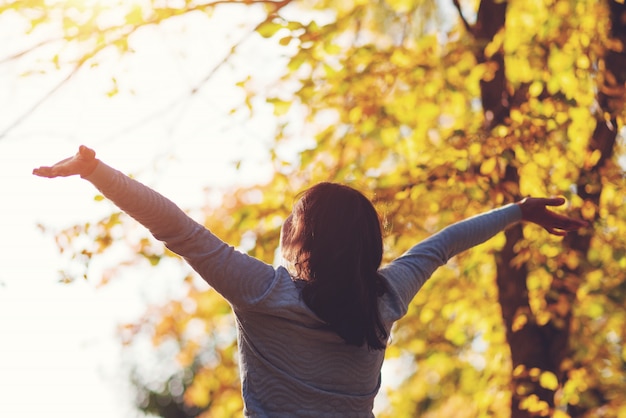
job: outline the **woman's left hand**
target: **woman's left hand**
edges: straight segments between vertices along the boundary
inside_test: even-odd
[[[580,229],[589,225],[587,221],[573,218],[558,214],[548,209],[549,206],[562,206],[565,202],[565,198],[538,198],[528,197],[517,203],[522,211],[522,220],[532,222],[541,226],[550,233],[559,236],[563,236],[570,232]]]

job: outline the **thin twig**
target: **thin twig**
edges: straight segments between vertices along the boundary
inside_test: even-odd
[[[49,91],[33,104],[28,110],[24,112],[16,119],[6,128],[0,134],[0,140],[7,136],[9,132],[16,128],[18,126],[25,120],[38,108],[46,101],[57,91],[69,81],[78,71],[83,64],[77,64],[71,72],[62,80],[58,83]]]
[[[50,39],[42,41],[28,48],[10,55],[0,59],[0,64],[4,64],[8,62],[13,61],[22,57],[36,50],[41,47],[51,43],[58,42],[62,40],[62,38],[58,38],[56,39]]]

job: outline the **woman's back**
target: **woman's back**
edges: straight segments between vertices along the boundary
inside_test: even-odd
[[[384,350],[369,350],[366,345],[359,347],[347,344],[309,309],[302,300],[300,282],[292,280],[285,268],[277,268],[275,283],[262,300],[254,307],[243,309],[235,309],[242,363],[241,370],[243,395],[246,400],[246,413],[253,416],[321,416],[371,417],[374,399],[380,386],[380,370],[384,356]]]

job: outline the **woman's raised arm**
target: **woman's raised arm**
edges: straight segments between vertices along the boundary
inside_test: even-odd
[[[173,202],[154,190],[116,170],[95,158],[95,152],[87,147],[81,146],[77,154],[53,165],[36,168],[33,172],[36,176],[51,178],[79,175],[92,183],[106,197],[114,203],[122,210],[147,228],[155,238],[165,243],[169,249],[183,257],[203,278],[232,304],[241,307],[252,305],[262,298],[271,286],[275,277],[275,271],[273,267],[240,252],[222,241],[201,224],[191,218]]]

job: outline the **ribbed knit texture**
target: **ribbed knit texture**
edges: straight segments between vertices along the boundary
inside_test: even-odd
[[[349,346],[334,333],[304,304],[300,296],[300,287],[283,267],[276,268],[239,252],[216,237],[206,228],[189,217],[172,202],[158,193],[100,162],[96,169],[87,179],[120,208],[146,227],[172,251],[182,256],[206,282],[223,296],[232,305],[237,324],[242,388],[246,416],[265,417],[371,417],[374,399],[380,387],[380,373],[385,351],[371,351],[364,347]],[[458,253],[483,242],[522,217],[518,205],[509,205],[450,226],[413,247],[408,252],[380,270],[391,290],[380,299],[381,316],[388,329],[407,312],[410,301],[434,271]]]

